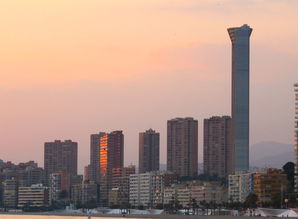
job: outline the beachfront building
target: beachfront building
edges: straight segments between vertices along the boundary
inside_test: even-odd
[[[175,203],[181,207],[186,208],[192,206],[194,202],[198,204],[204,202],[208,203],[212,202],[217,203],[222,203],[227,201],[226,194],[226,189],[217,182],[208,182],[193,180],[195,181],[191,181],[178,184],[174,184],[164,189],[164,205],[170,205]]]
[[[119,168],[113,168],[112,173],[112,189],[110,190],[109,199],[109,206],[128,206],[129,204],[129,176],[136,173],[136,167],[132,165],[127,166],[129,167]]]
[[[194,181],[190,184],[191,198],[193,199],[198,203],[202,202],[206,202],[208,203],[212,202],[217,203],[222,203],[227,201],[227,188],[223,186],[218,182],[212,182],[198,181]]]
[[[283,173],[282,172],[281,170],[277,169],[268,169],[267,173],[258,173],[254,174],[254,192],[258,197],[259,204],[262,205],[262,203],[271,202],[273,198],[280,196],[287,188],[287,175]]]
[[[36,185],[32,185],[29,187],[19,187],[18,192],[18,206],[19,208],[28,207],[48,207],[49,205],[49,191],[47,187],[45,187],[41,184],[34,184]]]
[[[76,185],[72,185],[71,190],[71,203],[74,204],[75,207],[80,208],[82,205],[82,184],[74,184]]]
[[[98,184],[97,184],[93,181],[84,181],[83,183],[79,184],[72,185],[71,190],[71,200],[74,205],[78,207],[79,206],[85,206],[90,204],[95,205],[97,205],[99,200],[98,199],[98,193],[99,191]]]
[[[163,204],[163,193],[165,187],[177,182],[177,175],[170,172],[164,171],[154,171],[140,174],[136,174],[130,175],[129,180],[129,204],[135,207],[141,206],[150,207],[155,207]]]
[[[86,204],[91,202],[96,203],[98,203],[98,186],[95,182],[91,181],[85,181],[82,185],[82,204]]]
[[[232,175],[229,175],[228,186],[228,197],[230,202],[245,202],[246,199],[248,195],[254,191],[254,173],[247,173],[243,172],[245,173],[240,173]]]

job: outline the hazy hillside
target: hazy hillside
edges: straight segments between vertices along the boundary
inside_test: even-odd
[[[289,161],[293,161],[294,157],[294,152],[293,145],[289,144],[284,144],[276,142],[271,142],[267,141],[269,142],[262,142],[252,145],[251,144],[250,153],[250,164],[251,166],[264,167],[268,167],[281,168],[285,163]]]

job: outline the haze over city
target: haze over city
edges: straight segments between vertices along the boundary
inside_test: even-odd
[[[235,0],[217,1],[211,0],[193,1],[159,0],[141,1],[131,0],[118,2],[110,1],[91,1],[86,2],[73,0],[47,1],[29,0],[25,2],[12,0],[0,2],[0,76],[0,96],[1,100],[0,119],[1,158],[16,162],[35,160],[42,166],[44,142],[59,139],[70,139],[79,143],[79,172],[89,161],[90,134],[104,131],[123,130],[125,138],[125,162],[137,164],[138,156],[138,133],[152,127],[161,133],[161,163],[165,163],[166,155],[166,120],[178,117],[193,117],[199,120],[199,162],[202,162],[203,119],[215,115],[231,115],[231,44],[226,29],[232,26],[238,26],[247,23],[254,29],[251,39],[250,87],[251,91],[251,119],[250,136],[251,144],[268,140],[292,144],[293,140],[294,95],[293,90],[293,83],[297,81],[296,62],[298,43],[297,15],[298,2],[289,0],[255,0],[239,1]]]

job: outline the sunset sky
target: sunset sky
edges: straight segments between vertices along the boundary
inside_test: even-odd
[[[203,119],[215,115],[230,115],[231,97],[231,44],[226,28],[249,24],[253,29],[251,39],[251,144],[263,141],[276,141],[284,143],[292,143],[294,138],[294,99],[293,84],[298,81],[298,0],[22,0],[0,0],[0,7],[0,137],[0,159],[16,162],[35,160],[43,166],[43,145],[45,141],[70,139],[79,143],[79,158],[80,170],[89,163],[89,135],[101,131],[123,130],[125,137],[125,164],[138,164],[138,133],[152,127],[161,133],[161,162],[166,163],[166,120],[176,117],[193,117],[199,120],[199,161],[202,162]]]

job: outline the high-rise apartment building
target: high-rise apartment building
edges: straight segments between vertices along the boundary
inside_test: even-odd
[[[99,151],[100,147],[100,140],[101,136],[105,135],[107,133],[101,132],[97,134],[92,134],[90,137],[90,162],[89,179],[94,182],[99,183],[99,179],[100,175],[99,176],[100,170],[99,172],[100,160],[100,155]]]
[[[145,132],[139,133],[139,173],[143,173],[153,171],[158,171],[159,169],[159,162],[160,158],[159,154],[160,150],[160,134],[151,129],[150,129]]]
[[[258,197],[258,201],[261,206],[267,202],[271,202],[273,198],[277,197],[283,193],[287,188],[287,175],[282,172],[282,170],[276,169],[269,169],[268,168],[267,173],[255,173],[254,176],[254,192]]]
[[[71,175],[72,176],[77,175],[77,167],[78,151],[78,147],[77,143],[70,140],[67,140],[63,142],[58,140],[57,140],[53,142],[49,142],[45,143],[44,148],[44,161],[45,181],[46,185],[49,185],[49,178],[50,174],[59,171],[65,171]]]
[[[198,121],[191,118],[177,118],[170,120],[168,120],[167,125],[167,170],[175,173],[181,176],[194,176],[198,174]]]
[[[235,159],[234,163],[235,167],[235,171],[249,171],[249,81],[250,49],[250,37],[252,30],[248,25],[244,25],[240,27],[229,28],[228,31],[232,44],[232,128],[233,142],[235,153]]]
[[[100,206],[107,206],[108,204],[109,191],[112,187],[112,172],[113,168],[123,168],[124,162],[124,136],[122,131],[114,131],[110,133],[101,134],[99,143],[99,147],[98,151],[99,155],[99,174],[100,196]]]
[[[294,83],[295,99],[295,136],[294,141],[295,159],[295,192],[298,192],[298,83],[296,83],[295,85]]]
[[[221,117],[213,117],[204,120],[204,146],[203,150],[204,166],[204,173],[211,175],[216,175],[220,177],[226,177],[234,172],[233,169],[233,159],[234,151],[232,141],[232,124],[231,117],[227,116]]]

